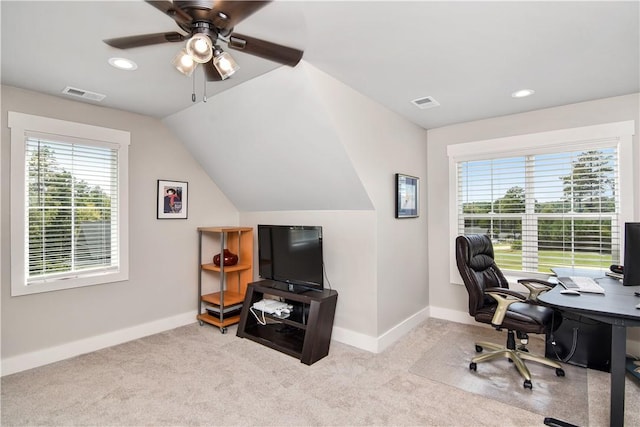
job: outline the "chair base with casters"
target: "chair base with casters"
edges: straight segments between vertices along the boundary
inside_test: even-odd
[[[489,351],[477,356],[473,357],[468,368],[476,372],[478,363],[486,362],[501,358],[508,358],[515,366],[518,371],[524,379],[523,388],[532,389],[531,374],[523,360],[527,360],[539,363],[556,369],[556,376],[565,376],[565,372],[559,363],[541,356],[529,353],[524,345],[515,349],[515,344],[514,331],[508,331],[508,344],[506,347],[501,345],[489,342],[475,342],[475,348],[477,353],[482,353],[484,349]]]
[[[469,297],[469,314],[478,322],[490,325],[498,331],[507,330],[507,346],[486,342],[477,342],[475,346],[478,353],[488,350],[472,358],[469,369],[477,371],[477,364],[501,358],[506,358],[513,363],[523,378],[525,388],[532,389],[531,374],[525,363],[526,360],[539,363],[555,369],[557,376],[564,376],[565,372],[557,361],[529,353],[526,347],[528,340],[528,334],[547,334],[560,324],[561,318],[558,319],[553,309],[539,305],[537,299],[538,295],[550,289],[553,285],[545,281],[534,279],[522,279],[517,281],[528,289],[528,295],[509,289],[509,283],[496,264],[491,239],[486,235],[475,234],[456,237],[456,257],[457,265]],[[522,345],[516,348],[515,335],[521,340]]]

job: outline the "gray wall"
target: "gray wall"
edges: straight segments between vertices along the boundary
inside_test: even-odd
[[[635,120],[636,128],[634,139],[635,200],[634,219],[640,221],[640,195],[639,162],[640,150],[638,146],[640,119],[640,94],[633,94],[518,114],[428,130],[428,180],[431,184],[428,198],[429,244],[429,262],[430,304],[433,313],[438,312],[444,315],[449,311],[467,314],[467,296],[464,287],[449,283],[449,258],[454,256],[449,249],[449,179],[447,145],[531,133],[630,120]],[[629,335],[640,341],[640,331],[630,327]]]
[[[197,226],[207,225],[238,224],[238,212],[179,142],[160,121],[148,117],[44,95],[2,85],[1,208],[2,259],[1,264],[1,309],[2,359],[61,346],[156,321],[185,314],[192,320],[196,308],[197,282]],[[8,110],[130,131],[131,141],[129,156],[130,277],[129,281],[16,297],[10,297],[10,182],[9,178],[10,134],[7,125]],[[188,181],[189,185],[188,220],[156,220],[156,195],[157,179]]]
[[[200,104],[169,117],[164,120],[240,209],[242,225],[266,223],[323,225],[325,234],[324,243],[327,272],[333,286],[340,294],[335,323],[337,327],[375,338],[428,307],[426,192],[426,131],[386,109],[303,61],[295,68],[283,67],[226,91],[205,104]],[[421,177],[423,185],[421,189],[422,214],[419,219],[394,219],[394,174],[398,172]]]
[[[2,86],[1,206],[2,360],[18,370],[25,359],[32,366],[183,324],[193,322],[197,295],[197,226],[273,223],[319,224],[325,226],[327,272],[334,288],[341,292],[335,322],[337,339],[376,351],[380,349],[380,336],[395,328],[386,345],[409,328],[405,320],[425,312],[428,305],[426,192],[426,131],[408,122],[307,64],[299,67],[282,84],[296,79],[305,94],[305,113],[294,116],[296,132],[279,132],[279,124],[289,124],[291,97],[300,97],[300,91],[281,91],[279,97],[270,97],[270,117],[253,113],[246,102],[257,92],[267,97],[275,82],[291,70],[285,67],[252,82],[251,90],[239,88],[225,92],[223,107],[204,113],[205,123],[235,121],[239,110],[243,112],[240,129],[266,143],[281,147],[277,150],[247,150],[239,157],[224,150],[226,145],[251,143],[246,133],[227,128],[221,147],[210,146],[220,134],[209,132],[208,126],[182,131],[175,125],[171,131],[162,122],[152,118]],[[130,131],[132,138],[130,149],[130,281],[19,297],[10,297],[9,132],[5,122],[9,110]],[[254,167],[266,158],[274,165],[289,164],[290,159],[281,158],[288,145],[303,153],[305,140],[317,149],[327,146],[322,165],[309,164],[299,170],[296,185],[312,185],[311,198],[297,198],[284,184],[290,175],[276,175],[268,186],[261,186],[265,172]],[[185,220],[156,220],[156,179],[189,181],[189,218]],[[422,177],[420,219],[394,220],[394,175],[397,171]],[[213,160],[238,169],[241,182],[220,176],[226,195],[199,162]],[[264,211],[273,208],[264,201],[281,199],[288,210]],[[192,151],[191,134],[203,143],[202,152]],[[245,208],[240,214],[232,202],[232,198]],[[218,97],[209,99],[210,106],[219,101]],[[261,197],[251,198],[259,187]],[[341,179],[326,180],[331,173]]]
[[[342,143],[375,208],[375,228],[376,254],[372,261],[375,265],[377,289],[377,298],[375,310],[377,317],[376,336],[381,336],[429,305],[428,293],[427,210],[427,146],[426,131],[412,124],[321,71],[309,66],[308,73],[312,78],[314,89],[331,118],[331,123]],[[420,177],[420,217],[408,219],[395,219],[395,172]],[[352,309],[357,311],[357,303],[353,302]]]

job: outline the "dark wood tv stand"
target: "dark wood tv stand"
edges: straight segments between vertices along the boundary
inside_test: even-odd
[[[310,365],[324,357],[328,354],[338,293],[334,290],[310,291],[299,293],[283,290],[278,283],[267,280],[262,280],[248,285],[237,331],[237,337],[246,338],[299,359],[303,363]],[[289,317],[284,319],[265,313],[266,325],[260,324],[250,310],[255,302],[262,300],[265,296],[278,298],[293,306]],[[254,310],[259,315],[263,314],[259,311]]]

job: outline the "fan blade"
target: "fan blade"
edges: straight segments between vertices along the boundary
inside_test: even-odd
[[[185,12],[169,1],[160,1],[144,0],[149,4],[167,15],[176,21],[180,25],[189,27],[192,21],[192,17]]]
[[[104,40],[104,43],[116,48],[125,49],[144,46],[169,42],[179,42],[185,40],[186,36],[176,32],[169,32],[167,33],[159,33],[122,37]]]
[[[202,64],[204,69],[207,81],[222,81],[222,78],[217,70],[213,65],[213,61],[209,61],[209,62]]]
[[[286,65],[294,67],[301,59],[304,52],[300,50],[280,45],[270,42],[236,33],[232,33],[229,37],[228,47],[232,49],[241,51]]]
[[[222,30],[222,33],[231,31],[234,26],[268,4],[272,0],[262,1],[230,1],[220,0],[214,2],[213,7],[209,13],[209,17],[216,27]]]

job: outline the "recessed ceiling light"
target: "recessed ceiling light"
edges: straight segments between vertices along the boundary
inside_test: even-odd
[[[131,60],[124,58],[110,58],[108,61],[110,65],[114,67],[119,69],[131,71],[137,69],[137,64]]]
[[[521,98],[529,96],[535,93],[535,91],[530,89],[523,89],[512,93],[511,96],[514,98]]]

